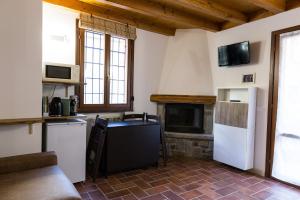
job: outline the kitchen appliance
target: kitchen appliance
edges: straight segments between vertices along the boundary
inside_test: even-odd
[[[49,100],[48,96],[43,96],[42,99],[42,112],[43,116],[46,115],[48,115],[49,105]]]
[[[74,84],[79,83],[80,79],[80,69],[79,65],[72,65],[53,63],[45,63],[43,66],[42,70],[42,74],[43,82],[49,82],[68,83],[72,83]]]
[[[51,102],[49,106],[49,116],[61,116],[62,114],[62,102],[60,97],[54,97]]]
[[[77,115],[78,101],[78,97],[77,95],[73,95],[71,96],[70,97],[70,114],[71,116],[75,116]]]
[[[62,105],[62,115],[65,116],[70,116],[70,104],[71,100],[69,99],[61,99]]]
[[[51,122],[45,123],[45,129],[43,133],[43,151],[55,151],[57,155],[58,161],[58,165],[63,171],[70,180],[74,183],[78,182],[85,181],[86,161],[86,121],[78,119],[62,121]]]

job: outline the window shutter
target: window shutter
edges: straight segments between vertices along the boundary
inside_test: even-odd
[[[102,32],[113,35],[134,40],[136,39],[136,28],[129,25],[124,24],[108,20],[93,16],[89,14],[81,13],[80,16],[80,20],[79,27],[84,29]]]

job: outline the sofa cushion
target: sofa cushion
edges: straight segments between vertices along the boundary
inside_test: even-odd
[[[29,170],[39,168],[55,165],[57,165],[57,157],[54,151],[50,152],[46,152],[29,154],[6,157],[0,158],[0,174],[4,174],[11,173],[19,171]]]
[[[0,199],[11,200],[76,200],[81,199],[79,194],[73,185],[59,168],[57,165],[47,167],[5,174],[0,175]]]

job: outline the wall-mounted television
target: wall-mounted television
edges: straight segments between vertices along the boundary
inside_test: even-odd
[[[237,43],[229,45],[219,47],[218,50],[218,62],[220,67],[225,66],[232,66],[246,64],[250,63],[250,45],[249,41],[244,41],[246,42]]]

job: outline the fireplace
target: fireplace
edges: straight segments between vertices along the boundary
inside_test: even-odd
[[[174,95],[169,95],[157,94],[150,97],[151,101],[157,103],[157,114],[160,116],[164,130],[165,130],[166,142],[169,156],[178,156],[191,157],[203,159],[212,159],[213,155],[213,119],[214,105],[216,100],[215,96]]]
[[[193,104],[177,103],[174,103],[170,104],[166,104],[165,107],[165,130],[168,131],[174,132],[189,133],[204,133],[203,127],[204,109],[204,105],[202,104]]]

